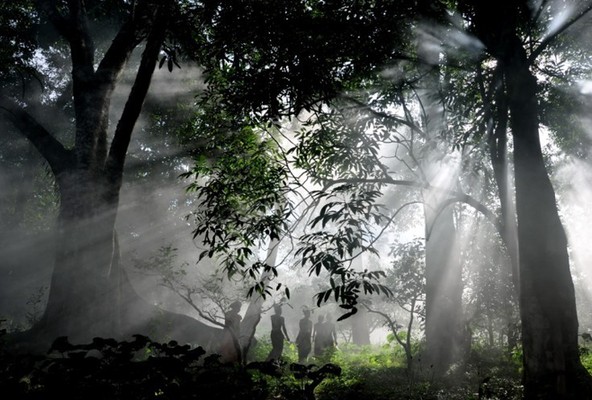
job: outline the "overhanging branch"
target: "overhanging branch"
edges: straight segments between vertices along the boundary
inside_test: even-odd
[[[69,41],[74,36],[73,28],[71,22],[67,19],[58,11],[56,6],[55,1],[41,0],[37,0],[37,6],[40,10],[46,14],[49,20],[60,35]]]
[[[592,11],[592,2],[585,7],[576,15],[561,26],[554,32],[546,37],[541,43],[532,53],[527,60],[530,66],[534,61],[546,48],[552,41],[568,29],[574,24],[591,11]]]
[[[420,134],[423,138],[427,136],[423,130],[418,126],[405,118],[397,117],[397,116],[373,109],[371,106],[351,96],[341,96],[341,98],[345,100],[353,103],[362,110],[366,111],[375,116],[376,117],[381,118],[395,122],[408,127],[413,131]]]
[[[116,185],[118,189],[121,184],[123,169],[127,152],[135,124],[139,116],[146,96],[149,88],[152,77],[165,36],[166,30],[166,18],[164,18],[162,10],[166,6],[160,6],[154,17],[153,26],[148,37],[145,49],[142,55],[141,62],[135,80],[121,116],[116,128],[113,140],[111,144],[107,160],[106,169],[109,177]]]
[[[80,69],[89,74],[93,69],[94,49],[94,44],[89,32],[88,24],[85,7],[83,2],[79,0],[68,0],[69,16],[63,16],[58,9],[55,1],[43,0],[37,0],[37,5],[40,10],[45,13],[53,26],[60,35],[69,42],[71,49],[73,69],[75,70]]]
[[[437,190],[449,194],[449,198],[441,203],[436,214],[441,213],[447,207],[452,204],[459,202],[464,203],[474,208],[486,217],[496,228],[502,237],[504,237],[503,230],[503,226],[496,215],[484,205],[471,196],[457,191],[436,186],[425,183],[409,180],[398,180],[388,176],[381,178],[373,178],[369,179],[361,178],[327,179],[317,178],[325,183],[324,190],[332,186],[343,184],[381,184],[405,186],[426,190]]]
[[[144,35],[139,35],[139,23],[140,19],[139,14],[145,12],[146,2],[141,2],[142,7],[138,6],[133,7],[129,18],[120,29],[106,52],[97,69],[96,76],[101,80],[109,82],[114,81],[126,62],[132,51],[141,41]]]
[[[20,105],[5,97],[0,97],[0,110],[4,111],[8,118],[21,133],[25,137],[29,140],[47,162],[55,175],[57,175],[73,165],[74,160],[72,152],[68,150],[39,123],[25,110]]]

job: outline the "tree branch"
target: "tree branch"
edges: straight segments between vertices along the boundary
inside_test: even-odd
[[[48,0],[37,0],[37,5],[39,9],[45,13],[56,30],[61,36],[69,42],[71,48],[73,69],[82,68],[87,71],[93,71],[94,48],[94,44],[90,36],[86,16],[86,11],[83,3],[79,0],[68,0],[69,16],[66,17],[60,13],[56,6],[56,2]]]
[[[101,114],[104,109],[105,102],[94,86],[94,56],[95,50],[94,43],[90,35],[84,2],[80,0],[67,0],[68,16],[63,15],[58,9],[56,1],[46,0],[37,0],[38,8],[47,15],[54,28],[69,43],[72,66],[72,91],[76,121],[76,136],[74,149],[81,165],[89,165],[93,163],[96,138],[95,132],[105,128],[106,118],[101,121],[96,116]]]
[[[371,308],[365,304],[364,305],[368,312],[377,314],[383,318],[386,321],[396,340],[404,349],[407,353],[408,348],[407,346],[398,335],[398,330],[395,323],[388,314],[385,313]]]
[[[224,323],[220,322],[204,312],[196,305],[191,296],[189,289],[186,288],[187,294],[183,294],[179,291],[178,291],[173,288],[170,288],[179,296],[184,300],[197,312],[200,317],[209,322],[215,325],[220,327],[224,327]]]
[[[63,145],[56,139],[24,109],[14,101],[2,96],[0,99],[0,108],[6,112],[8,118],[21,133],[25,137],[29,140],[42,156],[47,161],[55,176],[59,174],[69,167],[73,166],[74,160],[72,151],[65,149]]]
[[[394,115],[390,114],[380,111],[375,110],[369,105],[351,96],[345,96],[340,96],[345,100],[351,102],[361,109],[370,113],[376,117],[386,119],[403,125],[408,127],[413,131],[419,133],[422,137],[426,137],[425,133],[418,125],[414,124],[407,119],[401,118]]]
[[[592,3],[591,3],[583,9],[575,16],[569,20],[563,25],[556,30],[553,34],[551,34],[544,38],[540,45],[534,50],[528,58],[529,65],[531,65],[534,61],[545,49],[553,40],[564,32],[583,17],[589,12],[592,11]]]
[[[111,144],[107,160],[106,169],[109,177],[115,185],[117,191],[121,185],[121,183],[125,158],[135,124],[140,114],[145,98],[147,94],[160,51],[163,42],[164,42],[166,30],[166,21],[163,10],[165,6],[160,5],[154,16],[153,26],[148,37],[145,49],[142,55],[141,62],[134,83],[115,131],[115,135]]]
[[[37,5],[38,9],[46,14],[49,20],[59,34],[67,40],[70,41],[74,34],[74,31],[70,21],[63,16],[57,9],[55,2],[46,0],[37,0]]]
[[[138,31],[140,27],[140,14],[144,13],[147,6],[146,2],[141,2],[145,7],[134,6],[132,10],[129,18],[120,29],[110,45],[98,67],[96,73],[97,78],[103,81],[111,82],[115,80],[122,69],[125,63],[133,50],[141,41],[143,35],[138,35]]]
[[[85,74],[92,74],[94,71],[94,60],[95,46],[91,36],[88,24],[86,10],[83,1],[79,0],[68,0],[70,11],[71,25],[74,31],[72,35],[68,39],[71,47],[73,68],[74,72],[79,69]]]
[[[440,213],[448,206],[457,202],[462,202],[474,208],[492,222],[502,237],[504,237],[503,232],[503,227],[497,216],[483,204],[471,196],[457,191],[443,188],[420,182],[409,180],[398,180],[387,176],[382,178],[349,178],[330,180],[332,179],[318,178],[318,179],[325,182],[324,190],[331,186],[342,184],[382,184],[406,186],[426,190],[437,190],[445,192],[449,194],[450,198],[442,202],[436,214]]]

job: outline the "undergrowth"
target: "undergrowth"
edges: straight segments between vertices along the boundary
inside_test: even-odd
[[[475,345],[463,365],[455,365],[445,376],[437,378],[429,366],[422,363],[419,346],[411,368],[407,368],[404,352],[391,344],[380,346],[356,346],[343,344],[320,357],[311,357],[306,365],[296,364],[297,353],[294,345],[286,342],[283,359],[276,362],[264,361],[270,349],[268,341],[262,338],[253,349],[247,365],[221,364],[217,355],[209,355],[200,347],[192,347],[174,342],[157,343],[144,336],[137,335],[130,341],[96,338],[90,344],[72,345],[64,338],[57,339],[47,354],[37,355],[13,354],[0,344],[0,393],[2,398],[29,400],[59,398],[64,400],[77,399],[124,399],[128,400],[159,399],[183,400],[188,399],[309,400],[354,400],[370,398],[374,400],[450,400],[519,399],[523,396],[520,381],[520,353],[508,354],[501,350]],[[592,351],[582,348],[582,362],[588,369],[592,370]]]

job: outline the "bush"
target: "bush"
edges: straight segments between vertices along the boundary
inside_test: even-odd
[[[130,342],[119,342],[112,339],[95,338],[91,344],[73,345],[64,338],[58,338],[47,355],[15,355],[0,347],[0,392],[3,398],[29,400],[53,398],[69,399],[124,399],[128,400],[159,399],[184,400],[188,399],[319,400],[341,399],[345,400],[372,399],[376,400],[419,399],[425,400],[520,399],[522,394],[518,369],[512,358],[499,350],[475,347],[465,366],[458,366],[454,374],[440,380],[431,379],[429,374],[407,370],[403,352],[390,346],[363,346],[343,345],[319,358],[311,358],[312,364],[302,365],[291,362],[296,359],[296,346],[286,345],[283,359],[276,362],[254,361],[245,366],[220,363],[217,355],[206,355],[201,347],[193,348],[173,342],[157,343],[144,336],[137,335]],[[267,355],[271,346],[262,339],[253,350],[253,356],[263,361]],[[583,363],[589,368],[592,359],[589,350],[583,349],[582,354]]]
[[[321,384],[317,392],[319,400],[339,399],[352,400],[371,398],[375,400],[417,399],[460,400],[478,399],[481,392],[482,399],[500,399],[509,400],[522,398],[522,388],[517,366],[502,350],[476,347],[470,356],[466,365],[459,365],[446,377],[439,380],[432,379],[432,374],[421,369],[422,365],[419,361],[411,372],[405,368],[405,355],[399,348],[379,347],[371,347],[341,346],[339,350],[333,354],[332,361],[343,367],[343,373],[340,377],[329,379]]]
[[[47,356],[35,355],[13,355],[5,351],[1,352],[0,391],[5,398],[31,400],[54,398],[71,399],[171,399],[179,400],[190,399],[267,399],[269,392],[263,381],[256,381],[248,370],[239,366],[220,364],[217,354],[203,358],[205,351],[200,347],[192,349],[187,345],[182,346],[175,342],[157,343],[137,334],[131,342],[118,342],[112,339],[95,338],[92,343],[83,345],[72,345],[63,337],[55,341]]]
[[[334,364],[305,366],[284,361],[274,362],[256,361],[244,366],[236,364],[221,364],[218,355],[205,356],[205,351],[200,347],[195,348],[172,341],[167,343],[157,343],[144,336],[135,335],[133,340],[129,342],[95,338],[91,344],[73,345],[64,337],[56,339],[47,355],[33,355],[13,354],[0,347],[0,392],[3,398],[29,400],[56,398],[66,400],[83,399],[136,400],[153,399],[176,400],[201,399],[247,399],[252,400],[282,399],[314,400],[314,389],[327,377],[341,375],[341,369]]]
[[[592,374],[592,351],[589,347],[585,346],[580,346],[580,359],[583,365],[588,371],[588,372]]]

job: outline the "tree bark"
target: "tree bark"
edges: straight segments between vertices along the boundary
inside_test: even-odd
[[[519,36],[528,7],[526,2],[498,2],[465,1],[460,3],[471,16],[474,31],[492,56],[496,58],[501,67],[510,113],[510,127],[513,135],[514,151],[513,155],[516,196],[516,213],[518,226],[519,258],[520,315],[522,324],[523,378],[526,399],[592,399],[592,379],[580,362],[578,344],[578,323],[573,282],[571,277],[566,236],[559,215],[554,191],[545,166],[539,136],[539,109],[537,101],[537,81],[530,69],[531,63],[554,35],[547,36],[541,45],[528,56]],[[565,24],[558,31],[565,29],[570,24]]]
[[[88,340],[95,336],[112,336],[115,318],[117,314],[115,310],[111,310],[109,304],[115,305],[109,275],[114,253],[113,240],[113,233],[116,210],[102,201],[104,184],[91,177],[87,170],[75,170],[59,175],[58,182],[60,194],[60,213],[58,219],[58,244],[47,307],[42,324],[49,335],[65,335],[77,342]]]
[[[508,105],[502,75],[498,74],[496,69],[495,80],[495,114],[490,112],[485,115],[488,124],[490,119],[495,120],[495,125],[489,133],[489,149],[493,173],[497,188],[500,202],[501,222],[501,234],[510,261],[512,280],[517,298],[519,289],[519,266],[516,212],[513,193],[511,189],[507,152]],[[486,106],[490,108],[494,106],[491,103]]]

